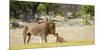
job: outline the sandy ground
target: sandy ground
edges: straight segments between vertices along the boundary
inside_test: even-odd
[[[85,25],[87,26],[83,26],[81,27],[77,26],[73,27],[75,26],[65,27],[58,27],[56,28],[56,32],[60,34],[59,35],[65,39],[65,40],[70,42],[71,41],[87,40],[94,40],[94,26],[92,25]],[[23,46],[23,33],[22,35],[23,28],[17,28],[15,29],[10,29],[10,46],[21,45],[22,44]],[[40,37],[36,36],[32,36],[30,43],[30,44],[32,43],[36,44],[34,43],[40,43]],[[55,42],[56,37],[52,36],[54,35],[49,35],[48,38],[48,42]]]

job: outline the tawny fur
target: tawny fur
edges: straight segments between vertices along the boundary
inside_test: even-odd
[[[62,37],[58,35],[60,34],[56,33],[57,38],[56,42],[61,42],[59,43],[66,42],[63,37]]]
[[[47,42],[47,36],[48,34],[52,34],[55,35],[55,23],[51,22],[44,22],[40,23],[30,23],[24,26],[23,36],[24,38],[24,45],[27,41],[28,44],[30,40],[32,35],[35,35],[36,37],[36,35],[41,37],[41,40],[45,40],[43,41]],[[28,37],[28,40],[25,39]]]

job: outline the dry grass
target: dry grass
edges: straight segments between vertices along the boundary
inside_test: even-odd
[[[52,43],[40,44],[35,44],[23,45],[14,46],[10,47],[10,50],[16,50],[23,49],[36,48],[43,48],[50,47],[54,47],[67,46],[75,46],[88,45],[93,45],[94,44],[94,40],[82,40],[80,41],[69,41],[71,42],[67,41],[69,42],[59,43]]]
[[[67,46],[73,46],[86,45],[90,45],[94,44],[94,39],[95,41],[94,36],[94,25],[86,25],[88,26],[78,27],[69,27],[65,28],[63,27],[58,27],[56,28],[56,32],[58,32],[60,36],[61,36],[68,42],[60,43],[55,43],[55,41],[51,40],[55,38],[54,36],[48,36],[48,39],[49,43],[43,44],[36,43],[34,42],[39,42],[39,39],[38,41],[39,38],[34,38],[36,39],[32,38],[31,41],[33,43],[31,43],[27,45],[23,45],[23,41],[22,30],[24,29],[10,29],[10,50],[15,50],[29,48],[39,48],[52,47]],[[54,42],[49,42],[52,41]]]

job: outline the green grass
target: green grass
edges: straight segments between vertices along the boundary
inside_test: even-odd
[[[40,44],[32,44],[24,45],[12,46],[11,45],[10,50],[16,50],[23,49],[36,48],[43,48],[50,47],[54,47],[67,46],[75,46],[86,45],[90,45],[94,44],[94,40],[82,40],[78,41],[74,41],[61,43],[52,43]]]

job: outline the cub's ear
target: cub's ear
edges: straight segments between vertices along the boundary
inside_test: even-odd
[[[58,35],[58,33],[55,33],[55,35]]]

